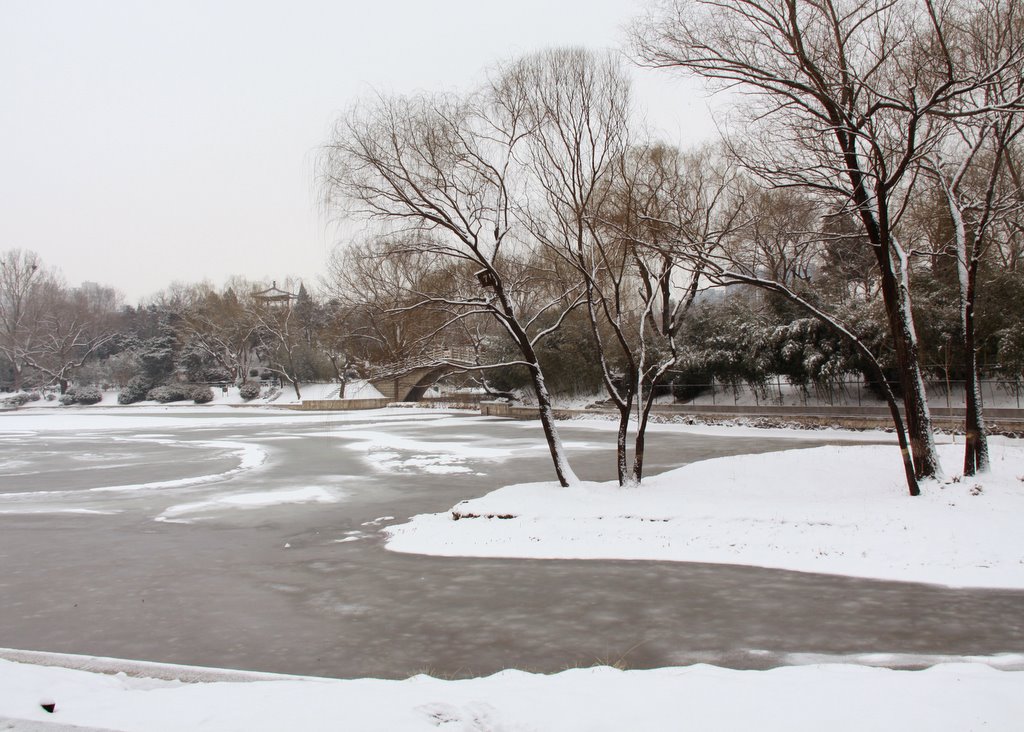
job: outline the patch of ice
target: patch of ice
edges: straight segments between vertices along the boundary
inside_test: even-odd
[[[178,517],[185,514],[228,508],[255,509],[284,504],[301,503],[333,503],[341,501],[346,496],[343,492],[333,489],[329,490],[321,487],[307,487],[287,490],[225,494],[202,501],[181,504],[167,508],[157,519],[164,520]]]
[[[369,453],[375,453],[401,451],[405,452],[449,455],[464,459],[500,459],[508,457],[512,454],[512,449],[471,445],[462,442],[417,440],[390,433],[364,430],[355,435],[345,434],[346,437],[351,437],[352,441],[346,444],[348,448]]]
[[[255,468],[263,464],[267,456],[265,451],[257,445],[230,441],[213,441],[191,442],[168,440],[136,440],[129,438],[114,438],[120,441],[139,441],[209,448],[233,452],[238,461],[236,467],[222,472],[169,480],[143,483],[88,488],[82,492],[124,492],[150,490],[172,489],[219,482]],[[0,494],[0,500],[51,495],[74,494],[78,491],[52,490],[48,491],[23,491],[12,493]],[[90,468],[99,470],[118,465],[99,465]],[[85,470],[89,468],[80,467],[75,470]]]
[[[122,512],[119,510],[105,510],[82,508],[55,508],[35,507],[15,508],[0,509],[0,514],[7,515],[59,514],[105,515],[114,515]]]
[[[394,516],[383,516],[372,520],[364,522],[360,525],[365,526],[375,526],[380,525],[381,522],[394,519]]]

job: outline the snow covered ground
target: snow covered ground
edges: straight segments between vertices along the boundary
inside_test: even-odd
[[[393,732],[444,730],[475,732],[523,731],[724,730],[801,731],[1018,729],[1024,714],[1024,672],[1001,671],[979,664],[944,664],[921,671],[899,671],[840,664],[778,668],[768,671],[735,671],[707,665],[663,669],[622,671],[608,667],[576,669],[548,676],[509,670],[486,678],[450,681],[421,676],[399,681],[369,679],[345,680],[287,678],[269,681],[188,683],[103,674],[0,661],[0,728],[4,728],[4,717],[118,730],[175,731],[343,730]],[[55,703],[54,713],[43,711],[41,703]]]
[[[582,483],[564,490],[549,482],[504,487],[475,500],[460,502],[448,513],[415,516],[409,523],[388,528],[390,550],[428,554],[546,558],[617,558],[725,563],[959,586],[1024,588],[1024,540],[1020,531],[1020,518],[1024,513],[1024,449],[1006,440],[993,445],[993,470],[972,480],[953,477],[962,454],[961,445],[940,446],[949,479],[924,484],[922,497],[908,498],[896,447],[875,445],[828,447],[716,459],[695,463],[645,480],[641,487],[621,487],[613,483]]]

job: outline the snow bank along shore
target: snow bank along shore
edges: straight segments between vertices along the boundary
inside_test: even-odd
[[[485,678],[451,681],[422,676],[399,681],[370,679],[344,680],[292,678],[270,681],[189,683],[93,673],[0,660],[0,729],[6,728],[4,718],[144,732],[326,730],[405,732],[443,730],[485,732],[537,731],[722,730],[800,731],[925,730],[1018,729],[1024,714],[1024,672],[1000,671],[981,664],[942,664],[923,671],[903,671],[836,664],[777,668],[769,671],[738,671],[703,665],[667,669],[622,671],[608,667],[576,669],[548,676],[508,670]],[[40,706],[45,703],[56,704],[51,714]]]
[[[191,683],[96,673],[0,660],[0,729],[19,729],[25,720],[117,730],[389,730],[633,730],[725,729],[792,730],[1018,729],[1024,709],[1024,661],[992,657],[910,671],[837,663],[792,666],[763,671],[739,671],[710,666],[623,671],[606,667],[571,670],[549,676],[509,670],[486,678],[450,681],[421,676],[399,681],[369,679],[341,680],[282,677],[272,680]],[[509,486],[455,506],[449,513],[420,516],[388,530],[391,550],[450,555],[651,559],[728,563],[966,586],[1024,588],[1024,544],[1018,526],[1024,503],[1024,451],[1011,440],[993,440],[993,472],[976,478],[955,480],[961,445],[940,446],[948,479],[925,485],[922,498],[907,497],[894,445],[826,447],[708,460],[652,477],[638,488],[588,482],[565,490],[549,483]],[[64,428],[114,429],[176,423],[165,409],[149,408],[154,414],[95,414],[65,421]],[[658,425],[657,429],[700,434],[786,435],[786,431]],[[24,430],[53,428],[52,417],[23,415],[9,425]],[[264,413],[263,418],[299,423],[322,418]],[[820,439],[823,433],[793,433],[792,437]],[[885,439],[864,433],[842,439]],[[205,424],[233,421],[225,414]]]
[[[641,486],[621,488],[613,483],[584,483],[564,489],[553,483],[516,484],[458,504],[446,513],[414,516],[409,523],[387,528],[389,550],[449,556],[664,560],[736,564],[874,578],[979,587],[1024,588],[1024,539],[1019,525],[1024,509],[1024,449],[1004,439],[992,445],[992,472],[972,478],[957,478],[956,468],[962,457],[962,445],[939,446],[948,478],[923,484],[923,496],[908,498],[896,447],[883,445],[835,446],[714,459],[691,464],[645,480]]]

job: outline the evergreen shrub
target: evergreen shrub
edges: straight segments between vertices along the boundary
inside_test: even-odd
[[[145,377],[137,376],[130,379],[121,390],[118,396],[118,403],[124,405],[132,404],[146,399],[150,388],[150,383]]]
[[[89,405],[99,403],[102,399],[102,391],[98,388],[94,386],[83,386],[79,387],[71,387],[65,394],[60,397],[60,403],[63,405],[72,405],[76,404]]]
[[[155,387],[149,390],[147,395],[147,399],[164,403],[189,400],[192,400],[192,386],[187,384],[170,384]]]
[[[239,388],[239,394],[243,400],[248,401],[259,397],[261,389],[259,382],[247,381]]]
[[[211,402],[214,397],[214,393],[210,387],[201,385],[197,385],[192,388],[191,393],[193,401],[197,404],[203,404]]]

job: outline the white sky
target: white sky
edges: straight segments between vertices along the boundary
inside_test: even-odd
[[[132,302],[178,281],[222,283],[230,275],[283,280],[289,274],[313,281],[335,241],[319,210],[313,185],[313,159],[339,111],[375,90],[400,93],[424,89],[456,89],[472,87],[489,65],[540,48],[562,45],[617,49],[624,41],[624,27],[644,4],[633,0],[527,0],[497,4],[486,0],[350,2],[321,0],[178,0],[171,2],[120,0],[0,0],[0,249],[33,249],[73,285],[89,280],[117,287]],[[710,134],[712,123],[699,87],[660,72],[637,70],[636,100],[651,125],[682,145]]]

